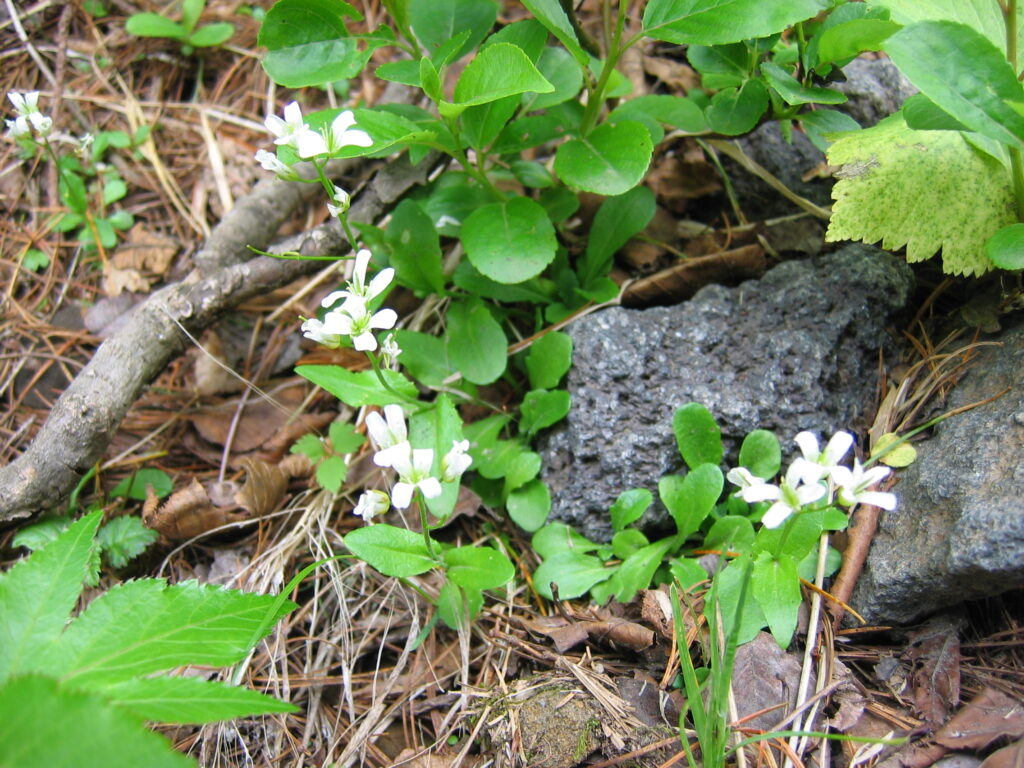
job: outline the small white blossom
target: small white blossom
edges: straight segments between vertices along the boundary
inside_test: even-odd
[[[837,499],[840,504],[850,507],[860,503],[873,505],[890,511],[896,508],[897,502],[896,496],[888,492],[872,491],[868,489],[873,486],[888,475],[891,471],[888,467],[878,466],[865,470],[855,457],[852,470],[845,467],[835,467],[832,477],[839,487],[837,493]]]
[[[356,296],[349,296],[339,308],[326,314],[323,324],[325,333],[333,335],[351,336],[354,348],[359,351],[373,351],[377,349],[377,341],[373,331],[392,329],[397,321],[397,313],[391,309],[383,309],[371,314],[363,298]]]
[[[778,488],[774,485],[757,476],[753,475],[750,471],[743,467],[737,467],[729,471],[726,476],[727,480],[740,488],[739,493],[740,497],[748,503],[753,503],[778,498]]]
[[[304,122],[299,104],[293,101],[284,107],[284,119],[274,115],[268,115],[265,120],[265,125],[268,131],[275,136],[274,143],[280,145],[287,145],[295,147],[298,152],[299,144],[305,137],[318,135]],[[304,156],[299,151],[300,157]]]
[[[343,345],[343,335],[335,332],[329,332],[326,328],[324,322],[314,318],[311,318],[304,321],[301,326],[304,336],[313,340],[328,348],[336,349]]]
[[[348,146],[370,147],[373,143],[372,138],[365,131],[351,128],[355,123],[355,117],[351,111],[347,110],[338,114],[329,126],[321,132],[312,131],[299,137],[296,146],[297,152],[301,158],[306,159],[321,155],[333,155]]]
[[[14,107],[16,115],[15,120],[5,120],[9,137],[16,138],[29,134],[33,128],[40,137],[47,137],[52,127],[52,119],[40,112],[38,105],[39,91],[21,93],[13,91],[8,93],[8,98]]]
[[[389,496],[385,492],[377,490],[369,490],[362,493],[352,513],[361,517],[368,524],[374,517],[384,513],[390,508],[391,502]]]
[[[452,449],[441,460],[441,470],[442,480],[448,483],[457,481],[472,463],[472,457],[468,454],[469,440],[453,441]]]
[[[402,351],[394,337],[394,333],[388,333],[381,344],[381,350],[386,362],[389,366],[401,355]]]
[[[434,498],[442,494],[442,488],[438,479],[431,475],[434,455],[433,449],[412,449],[408,443],[403,443],[406,447],[401,453],[394,456],[392,466],[399,475],[400,481],[396,483],[392,491],[392,504],[399,509],[405,509],[411,503],[414,491],[419,489],[426,498]]]
[[[260,148],[255,155],[255,160],[260,163],[263,169],[273,173],[280,178],[284,180],[298,180],[299,176],[291,167],[279,159],[276,154]]]
[[[837,432],[828,442],[823,451],[819,449],[818,438],[807,430],[796,435],[795,440],[801,450],[802,456],[794,461],[794,466],[798,466],[804,483],[815,483],[832,475],[834,469],[838,467],[853,444],[854,439],[852,435],[844,431]]]
[[[372,253],[366,249],[360,249],[356,255],[352,278],[347,284],[346,289],[333,292],[323,299],[322,307],[330,307],[338,301],[350,297],[359,297],[367,303],[382,293],[394,279],[395,270],[389,267],[379,271],[367,286],[366,279],[366,273]]]
[[[384,417],[378,412],[371,412],[366,416],[365,421],[370,437],[377,451],[374,457],[374,463],[382,467],[392,467],[393,457],[407,452],[403,444],[407,442],[407,429],[402,407],[396,404],[384,405]]]
[[[762,518],[762,523],[766,528],[773,529],[780,525],[793,514],[800,512],[804,507],[821,499],[827,492],[825,486],[819,483],[807,484],[801,484],[802,470],[795,461],[787,471],[786,475],[779,486],[769,486],[773,491],[766,491],[764,496],[761,500],[774,500],[772,506],[767,510]]]
[[[328,203],[327,206],[329,212],[332,217],[336,218],[345,213],[350,206],[351,199],[349,194],[344,190],[336,186],[332,197],[333,203]]]

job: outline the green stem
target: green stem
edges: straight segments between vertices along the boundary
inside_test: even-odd
[[[456,142],[454,154],[449,148],[443,148],[446,154],[453,156],[471,178],[475,180],[491,193],[497,201],[505,202],[508,196],[496,187],[484,171],[468,161],[467,154],[459,142],[459,134],[456,122],[457,118],[443,118]]]
[[[421,491],[417,487],[415,499],[417,503],[422,531],[426,548],[430,557],[435,560],[439,560],[434,549],[434,543],[429,534],[428,514],[426,500]]]
[[[624,45],[620,45],[628,9],[628,3],[623,0],[619,5],[616,26],[602,70],[597,83],[588,93],[588,99],[584,114],[581,121],[580,132],[581,136],[587,136],[592,129],[605,100],[604,93],[611,76],[622,53],[640,37],[633,38]]]
[[[374,373],[383,387],[400,401],[419,405],[419,400],[415,398],[411,398],[395,390],[387,381],[383,375],[379,359],[373,352],[367,351],[366,354],[371,363]]]

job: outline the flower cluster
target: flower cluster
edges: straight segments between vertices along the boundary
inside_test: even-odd
[[[32,91],[24,94],[13,92],[8,93],[8,97],[14,107],[16,115],[15,120],[5,120],[8,137],[15,139],[31,135],[33,131],[41,138],[47,137],[52,127],[52,119],[41,113],[38,107],[39,91]]]
[[[367,285],[366,272],[372,254],[366,248],[357,252],[353,275],[346,289],[333,292],[323,300],[322,306],[329,309],[323,320],[309,319],[302,324],[304,335],[329,348],[339,348],[346,337],[351,337],[355,350],[371,352],[377,350],[378,344],[374,331],[392,329],[397,321],[397,312],[388,308],[373,312],[369,309],[370,302],[387,288],[394,278],[394,270],[390,268],[380,270]],[[390,333],[382,345],[382,352],[391,360],[401,352]],[[341,300],[340,306],[333,306]]]
[[[375,516],[383,513],[392,505],[399,509],[405,509],[411,504],[414,493],[418,490],[426,499],[435,498],[442,493],[441,483],[456,482],[473,461],[468,453],[469,441],[453,441],[452,447],[440,461],[440,477],[433,476],[434,453],[433,449],[414,449],[409,441],[403,409],[398,405],[386,405],[383,416],[378,412],[372,412],[366,418],[366,426],[376,451],[373,460],[380,467],[393,469],[399,476],[389,495],[379,490],[364,491],[353,512],[368,522]]]
[[[300,106],[294,101],[285,106],[283,119],[276,115],[269,115],[265,120],[265,126],[275,137],[274,144],[292,146],[300,158],[306,160],[334,154],[348,146],[370,147],[373,143],[372,139],[365,131],[354,128],[355,118],[352,112],[348,110],[339,113],[328,127],[321,131],[315,131],[304,121]],[[280,166],[270,161],[271,153],[260,150],[256,159],[267,169],[279,173],[280,167],[289,168],[282,162]]]
[[[811,432],[802,432],[794,438],[803,455],[795,459],[778,485],[770,483],[741,467],[730,470],[726,478],[739,488],[738,495],[748,503],[768,501],[773,502],[761,519],[766,528],[776,528],[792,515],[799,512],[806,506],[824,500],[829,504],[836,502],[849,508],[859,503],[871,504],[890,511],[896,507],[896,497],[892,493],[869,490],[892,471],[880,466],[865,470],[855,456],[852,470],[840,464],[853,444],[853,437],[849,433],[840,431],[831,438],[824,449],[820,450],[817,438]]]

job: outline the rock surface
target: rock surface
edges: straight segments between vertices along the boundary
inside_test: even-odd
[[[646,487],[656,494],[658,478],[684,468],[670,425],[674,409],[690,401],[702,402],[716,417],[733,460],[741,438],[756,428],[774,430],[788,449],[796,432],[806,429],[828,434],[840,428],[857,428],[874,401],[879,348],[887,343],[886,327],[892,314],[904,306],[913,282],[911,270],[897,258],[871,246],[849,245],[833,254],[809,260],[784,262],[759,279],[731,288],[708,286],[683,305],[642,310],[610,309],[584,318],[569,329],[575,343],[574,364],[567,383],[574,399],[566,423],[541,441],[545,481],[552,490],[553,518],[570,524],[595,541],[611,538],[607,510],[619,493],[632,487]],[[659,504],[640,524],[649,530],[664,526],[669,518]]]
[[[870,623],[901,624],[912,622],[930,612],[966,600],[990,596],[1024,585],[1024,466],[1021,456],[1024,431],[1024,320],[1000,335],[1001,347],[982,348],[976,363],[954,389],[943,411],[988,399],[1007,388],[1012,388],[1000,398],[941,422],[930,439],[918,444],[918,461],[902,472],[895,488],[900,503],[895,511],[883,514],[865,568],[854,593],[852,604]]]

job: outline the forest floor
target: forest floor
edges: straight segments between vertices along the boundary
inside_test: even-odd
[[[123,27],[129,14],[158,7],[140,0],[26,1],[0,4],[0,90],[42,92],[41,106],[54,120],[55,141],[69,147],[86,132],[104,140],[88,178],[96,217],[130,225],[118,231],[114,247],[83,247],[76,229],[56,231],[63,208],[55,167],[45,158],[26,160],[12,141],[0,142],[0,277],[3,281],[0,363],[0,465],[12,461],[32,442],[59,396],[130,307],[190,273],[193,256],[228,212],[266,176],[252,156],[271,142],[262,121],[297,95],[275,86],[260,66],[257,17],[268,1],[210,0],[203,20],[231,20],[237,31],[227,44],[185,56],[174,41],[133,37]],[[547,604],[522,580],[488,605],[469,631],[423,631],[432,610],[416,593],[360,564],[337,561],[316,571],[294,596],[299,606],[246,664],[247,684],[298,704],[300,712],[204,726],[162,728],[175,745],[205,766],[312,766],[657,765],[686,764],[676,725],[680,702],[671,617],[654,593],[611,611],[579,603]],[[364,458],[352,467],[342,495],[327,494],[301,473],[272,488],[252,467],[279,465],[297,438],[336,419],[338,404],[292,373],[300,363],[355,364],[357,358],[301,340],[299,318],[313,315],[321,295],[339,282],[336,263],[316,273],[245,301],[168,365],[134,403],[68,513],[98,505],[111,517],[141,514],[145,501],[111,492],[142,469],[161,471],[178,495],[191,486],[248,485],[259,500],[249,508],[187,505],[161,522],[161,540],[124,568],[104,571],[101,588],[141,575],[202,581],[275,592],[303,567],[340,549],[340,538],[362,522],[350,513],[371,468]],[[871,737],[940,734],[902,759],[902,765],[923,768],[947,752],[983,753],[988,744],[956,736],[973,728],[994,728],[979,708],[960,705],[993,690],[1024,702],[1024,631],[1019,594],[964,608],[961,624],[948,619],[909,631],[841,631],[824,650],[846,677],[825,712],[837,730]],[[691,218],[704,199],[723,200],[716,171],[695,146],[680,144],[672,162],[656,166],[650,181],[674,231],[677,217]],[[469,543],[497,530],[527,577],[537,563],[526,535],[506,518],[466,499],[445,537]],[[310,89],[299,96],[308,109],[379,100],[384,85],[369,74],[332,91]],[[684,63],[652,53],[630,63],[638,80],[670,90],[693,83]],[[804,764],[873,765],[880,751],[843,741],[827,749],[818,742],[796,760]],[[788,662],[776,647],[757,650],[771,664],[751,665],[735,683],[737,692],[778,683]],[[673,256],[642,242],[630,248],[619,268],[640,277],[659,271]],[[323,204],[299,203],[281,235],[305,232],[329,219]],[[728,235],[704,247],[749,255],[757,242],[734,220]],[[774,766],[787,759],[785,738],[750,747],[748,759]],[[0,557],[5,568],[25,553],[11,544],[23,521],[0,530]],[[349,166],[352,190],[372,179],[379,161]],[[1020,709],[993,739],[996,744],[1024,735]],[[693,291],[677,273],[647,285],[681,282],[679,299]],[[510,2],[503,17],[514,20],[523,9]],[[408,318],[417,308],[409,295],[400,311]],[[418,587],[428,594],[437,588],[425,577]],[[1022,763],[1020,749],[1005,765]]]

